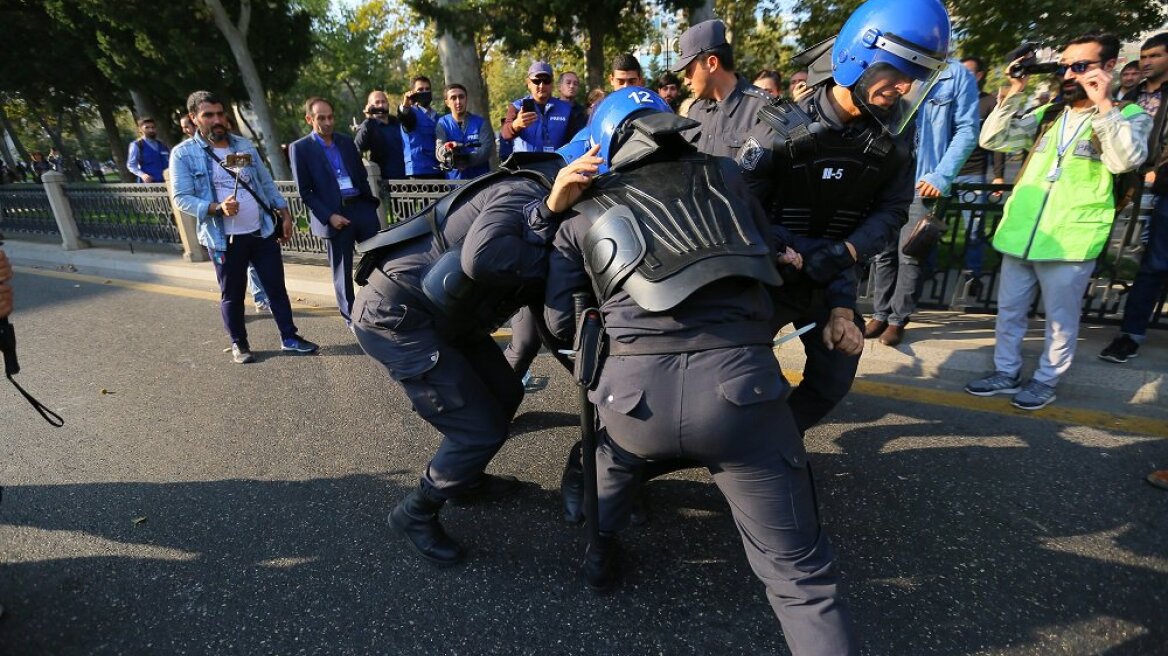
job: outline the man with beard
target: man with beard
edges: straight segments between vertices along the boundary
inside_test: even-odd
[[[172,201],[179,210],[196,218],[198,242],[205,247],[214,266],[221,291],[221,313],[224,326],[232,342],[232,360],[240,365],[254,362],[244,318],[244,297],[249,263],[254,267],[270,299],[271,311],[280,331],[282,351],[293,353],[314,353],[319,346],[298,336],[285,284],[280,242],[287,243],[293,231],[292,214],[252,142],[229,132],[223,101],[209,91],[196,91],[189,96],[187,106],[190,117],[198,128],[197,134],[176,146],[171,153],[169,168],[173,176]],[[281,226],[275,224],[277,213]]]
[[[1119,40],[1109,35],[1088,34],[1070,41],[1060,57],[1057,73],[1061,79],[1062,105],[1045,105],[1019,117],[1014,116],[1022,106],[1027,77],[1010,78],[1010,87],[1005,98],[986,120],[979,139],[983,148],[1004,152],[1032,147],[1031,154],[1019,176],[991,244],[1002,254],[993,373],[966,385],[966,392],[979,396],[1012,394],[1014,407],[1035,411],[1053,402],[1059,378],[1069,369],[1075,352],[1083,293],[1094,268],[1094,261],[1106,244],[1115,215],[1114,176],[1134,169],[1145,162],[1153,119],[1136,103],[1118,107],[1110,98],[1112,76],[1119,50]],[[1028,324],[1028,313],[1036,292],[1041,290],[1046,322],[1045,344],[1038,369],[1024,387],[1020,378],[1023,340]]]

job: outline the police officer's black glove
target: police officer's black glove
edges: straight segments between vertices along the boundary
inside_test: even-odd
[[[835,242],[830,245],[814,251],[804,258],[803,273],[817,285],[826,285],[842,272],[853,266],[856,262],[844,242]]]

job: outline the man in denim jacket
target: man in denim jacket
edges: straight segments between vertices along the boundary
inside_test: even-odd
[[[959,61],[952,59],[936,84],[929,99],[921,106],[916,122],[916,186],[917,198],[910,207],[908,221],[902,230],[900,241],[889,244],[883,252],[873,258],[874,294],[874,312],[865,329],[865,337],[880,337],[881,343],[895,347],[903,338],[904,327],[915,310],[922,262],[899,251],[917,222],[930,211],[938,198],[949,195],[956,177],[976,145],[980,125],[978,88],[975,78]]]
[[[280,214],[283,236],[278,240],[286,244],[293,230],[291,213],[252,143],[229,132],[223,102],[211,92],[197,91],[189,96],[187,104],[191,119],[198,128],[197,134],[173,148],[169,167],[173,177],[172,201],[181,211],[197,218],[197,239],[206,249],[214,265],[221,292],[221,312],[224,325],[231,339],[233,362],[243,364],[255,361],[248,342],[244,316],[248,264],[253,266],[269,296],[271,310],[281,333],[283,351],[312,354],[318,346],[300,337],[293,322],[290,303],[285,286],[281,251],[277,240],[274,219],[264,208],[274,208]],[[240,182],[226,168],[233,163]],[[228,155],[244,156],[229,164]],[[255,190],[256,196],[247,190],[243,182]]]

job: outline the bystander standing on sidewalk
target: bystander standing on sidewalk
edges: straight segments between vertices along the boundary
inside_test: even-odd
[[[1168,277],[1168,156],[1168,102],[1164,102],[1165,84],[1168,80],[1168,31],[1151,37],[1142,46],[1140,56],[1145,81],[1131,91],[1125,99],[1138,104],[1154,121],[1148,144],[1148,156],[1142,168],[1145,184],[1151,191],[1153,196],[1148,239],[1135,280],[1128,290],[1121,333],[1098,355],[1102,360],[1123,364],[1137,355],[1140,345],[1145,341],[1148,326],[1158,304]]]
[[[295,326],[285,284],[282,257],[278,239],[286,243],[293,230],[292,215],[254,145],[250,141],[229,132],[223,101],[209,91],[196,91],[187,99],[188,110],[199,129],[198,134],[175,147],[170,161],[173,178],[172,201],[180,210],[197,218],[199,243],[206,248],[213,263],[221,290],[221,314],[225,329],[231,338],[233,361],[240,364],[253,362],[244,317],[244,303],[248,265],[253,264],[268,294],[272,312],[280,331],[282,351],[299,353],[316,352],[317,345],[300,337]],[[274,208],[281,223],[280,232],[268,208]]]
[[[1027,76],[1011,77],[1009,93],[987,119],[981,133],[981,145],[989,150],[1008,151],[1034,146],[1014,188],[991,243],[1003,255],[995,326],[994,373],[969,383],[964,390],[978,397],[1012,393],[1014,407],[1035,411],[1054,401],[1058,380],[1070,368],[1076,347],[1083,295],[1098,256],[1106,244],[1115,215],[1114,175],[1134,169],[1145,161],[1152,120],[1138,105],[1116,106],[1109,97],[1120,41],[1111,35],[1085,35],[1071,41],[1060,56],[1058,72],[1062,80],[1061,95],[1065,105],[1045,105],[1020,117],[1014,116],[1023,105]],[[1022,386],[1022,343],[1028,324],[1029,308],[1041,290],[1046,326],[1045,345],[1038,368],[1029,382]]]
[[[922,106],[916,120],[916,197],[909,209],[909,219],[900,232],[900,238],[891,242],[873,259],[874,307],[872,318],[865,327],[865,337],[878,337],[883,344],[896,347],[902,341],[905,328],[915,310],[921,284],[922,260],[903,253],[901,249],[921,219],[934,210],[939,199],[950,194],[953,183],[975,181],[974,176],[959,176],[960,171],[976,145],[979,125],[977,83],[968,70],[956,59],[950,60],[928,99]]]

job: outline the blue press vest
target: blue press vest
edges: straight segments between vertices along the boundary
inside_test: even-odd
[[[405,164],[406,175],[415,175],[434,174],[440,172],[434,149],[436,141],[436,121],[426,112],[416,107],[410,107],[416,118],[416,123],[413,130],[407,132],[403,126],[401,130],[404,144]]]
[[[542,114],[537,104],[536,109],[539,120],[520,131],[513,141],[513,152],[552,152],[566,144],[572,135],[568,135],[568,125],[571,112],[571,104],[552,97],[545,105]],[[516,109],[520,111],[523,98],[511,103]]]
[[[166,145],[161,142],[157,142],[161,152],[156,152],[151,146],[146,143],[144,139],[137,139],[139,166],[142,171],[148,174],[156,181],[161,182],[163,179],[163,172],[168,167],[169,159],[169,150]]]
[[[439,123],[444,129],[447,139],[458,144],[465,144],[469,142],[480,142],[479,151],[486,146],[481,141],[481,132],[485,121],[482,117],[472,114],[467,115],[465,133],[459,126],[450,113],[439,118]],[[460,170],[453,170],[446,172],[446,178],[451,179],[471,179],[487,173],[490,165],[484,164]]]

